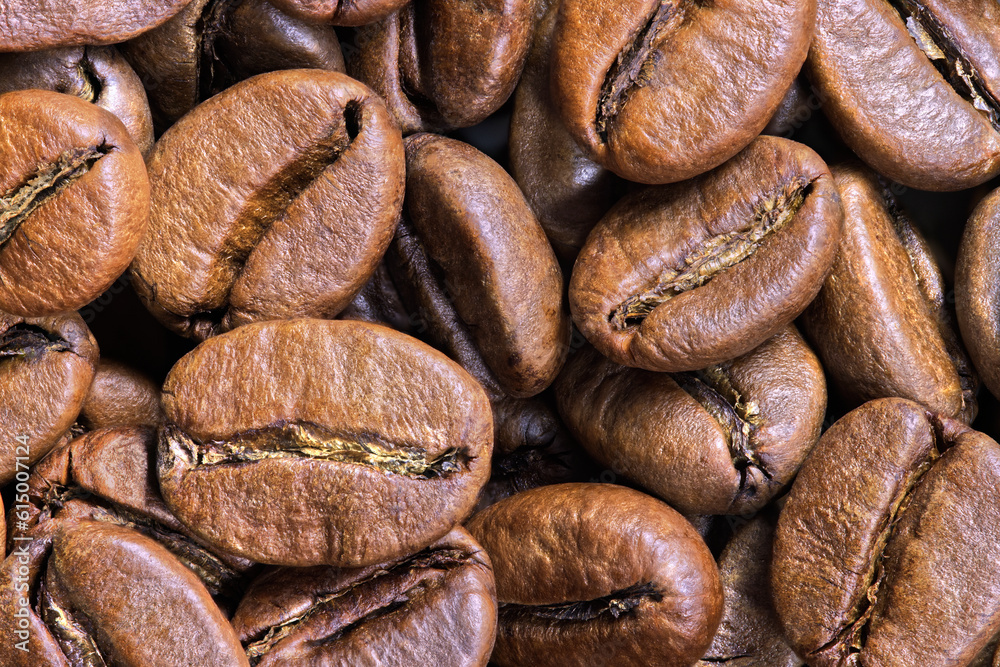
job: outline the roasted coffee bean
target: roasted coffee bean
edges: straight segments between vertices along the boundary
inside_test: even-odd
[[[957,666],[968,664],[1000,627],[1000,444],[958,422],[928,411],[916,403],[900,399],[880,399],[868,403],[843,417],[825,433],[799,474],[780,517],[775,541],[772,578],[775,605],[789,643],[814,667],[853,665],[910,667],[914,665]]]
[[[968,423],[976,416],[978,381],[956,333],[943,280],[927,244],[901,208],[893,195],[875,174],[858,165],[835,167],[832,172],[844,209],[844,234],[834,265],[823,288],[802,317],[803,329],[819,354],[840,395],[854,407],[873,398],[901,397],[925,404],[930,410]]]
[[[122,426],[158,426],[163,420],[163,412],[160,402],[159,387],[148,377],[128,366],[119,362],[102,359],[99,364],[88,394],[80,410],[79,421],[87,428],[94,430],[107,427]]]
[[[383,20],[361,28],[356,37],[361,50],[348,61],[348,71],[380,95],[398,120],[405,134],[423,131],[442,131],[475,125],[500,108],[513,92],[526,59],[532,36],[534,4],[531,0],[482,0],[473,4],[462,0],[428,0],[409,3]]]
[[[788,327],[758,348],[742,357],[690,373],[663,374],[620,366],[604,358],[591,347],[573,356],[555,386],[560,412],[578,441],[600,462],[688,514],[748,514],[758,510],[788,486],[820,434],[826,406],[826,386],[820,363],[793,327]]]
[[[344,63],[338,39],[332,28],[307,23],[283,14],[266,0],[194,0],[180,13],[165,24],[122,45],[123,52],[144,81],[150,82],[149,97],[157,127],[161,133],[200,102],[241,80],[270,71],[303,68],[312,68],[344,72]]]
[[[140,79],[114,47],[70,47],[48,51],[0,55],[0,93],[29,89],[41,89],[73,95],[113,113],[122,121],[136,145],[145,156],[153,146],[153,129],[147,97]]]
[[[149,185],[142,156],[122,122],[111,113],[74,96],[47,91],[33,90],[0,94],[0,162],[5,166],[0,176],[0,309],[25,317],[38,317],[81,308],[106,290],[126,269],[147,226],[149,211]]]
[[[457,528],[428,548],[405,558],[364,568],[340,569],[325,567],[302,569],[281,568],[266,574],[252,584],[233,619],[233,625],[244,644],[252,666],[263,667],[282,665],[379,665],[384,667],[420,665],[438,665],[452,667],[480,667],[487,664],[495,637],[497,606],[494,580],[488,556],[464,529]]]
[[[97,343],[80,317],[75,313],[49,318],[25,319],[0,312],[0,487],[13,480],[18,471],[26,472],[29,466],[46,454],[75,421],[91,384],[98,361]]]
[[[550,49],[558,11],[558,3],[554,3],[538,27],[527,63],[516,92],[510,130],[510,153],[511,171],[561,260],[571,265],[590,230],[613,204],[622,186],[614,174],[588,159],[559,118],[550,93]]]
[[[159,479],[168,506],[194,533],[223,550],[263,563],[303,566],[317,565],[364,566],[418,551],[443,536],[470,512],[489,474],[492,428],[487,398],[475,380],[444,355],[415,340],[383,327],[356,322],[302,320],[247,325],[205,342],[178,362],[167,378],[163,393],[167,424],[160,433]]]
[[[798,76],[786,92],[777,109],[761,133],[789,138],[815,114],[822,108],[822,98],[803,76]]]
[[[342,26],[360,26],[380,20],[407,4],[408,0],[272,0],[275,6],[292,15],[307,21],[329,23]]]
[[[990,0],[819,0],[816,32],[807,67],[812,81],[825,99],[824,111],[853,150],[879,172],[907,186],[928,190],[959,190],[977,185],[1000,173],[1000,106],[996,97],[1000,79],[1000,39],[995,28],[1000,19],[1000,6]]]
[[[1000,190],[995,190],[980,202],[967,223],[958,254],[955,281],[956,310],[963,339],[984,383],[995,396],[1000,396],[1000,291],[997,284],[997,277],[1000,273]]]
[[[694,371],[729,360],[752,350],[790,323],[816,296],[833,262],[841,235],[843,211],[830,172],[817,155],[803,145],[774,137],[760,137],[738,156],[715,171],[685,183],[646,189],[625,197],[594,227],[574,267],[568,295],[574,322],[597,350],[617,363],[657,371]]]
[[[671,0],[629,0],[619,3],[595,3],[588,0],[563,0],[552,50],[552,91],[566,127],[592,158],[626,179],[649,184],[678,182],[713,169],[737,154],[762,131],[804,62],[810,42],[816,9],[815,0],[720,1],[711,3]]]
[[[402,203],[405,165],[401,134],[380,100],[365,87],[342,74],[317,70],[289,70],[254,76],[206,102],[175,124],[158,142],[149,163],[153,195],[150,230],[139,249],[132,270],[136,292],[159,320],[178,333],[201,340],[248,322],[304,316],[334,317],[370,277],[390,241]]]
[[[721,623],[709,649],[695,667],[708,667],[721,664],[731,667],[802,667],[804,663],[785,642],[779,622],[771,600],[769,573],[777,515],[769,512],[757,516],[748,523],[737,529],[720,556],[719,564],[723,590],[724,603]]]
[[[116,0],[110,4],[96,0],[81,2],[53,3],[46,0],[8,0],[0,4],[0,52],[19,51],[32,51],[63,46],[114,44],[128,39],[162,23],[181,10],[191,0],[130,0],[123,2]]]
[[[543,232],[514,181],[495,162],[466,144],[435,135],[423,134],[407,138],[407,198],[404,216],[397,230],[388,264],[407,307],[431,313],[440,343],[447,341],[447,352],[468,368],[475,362],[466,362],[455,348],[472,347],[468,354],[482,359],[500,389],[510,397],[534,396],[551,384],[565,359],[570,335],[569,317],[563,304],[562,273]]]
[[[564,484],[533,489],[506,499],[475,515],[467,528],[492,557],[500,606],[497,639],[492,661],[500,667],[523,665],[564,667],[639,664],[651,667],[692,665],[707,649],[721,616],[722,592],[717,566],[703,540],[682,516],[658,500],[628,488],[599,484]]]
[[[4,613],[0,626],[5,638],[17,638],[15,613],[23,611],[28,623],[22,651],[10,640],[0,645],[0,662],[11,667],[37,667],[118,665],[132,667],[219,665],[249,665],[233,629],[198,578],[158,543],[128,528],[99,521],[59,521],[52,538],[37,538],[7,558],[0,570],[0,612]],[[14,593],[15,580],[30,584],[30,600],[26,590]]]

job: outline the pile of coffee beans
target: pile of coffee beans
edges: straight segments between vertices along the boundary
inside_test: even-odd
[[[1000,328],[1000,3],[987,0],[0,0],[0,536],[0,667],[1000,667]]]

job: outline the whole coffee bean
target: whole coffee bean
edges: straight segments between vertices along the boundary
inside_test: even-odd
[[[639,664],[651,667],[692,665],[707,649],[721,616],[722,591],[717,567],[702,538],[682,516],[663,503],[637,491],[618,486],[597,484],[564,484],[533,489],[506,499],[475,515],[467,528],[492,557],[500,605],[498,634],[492,660],[499,667],[525,665],[566,667]]]
[[[406,139],[407,195],[404,217],[397,230],[388,264],[406,306],[436,314],[440,340],[452,339],[450,347],[473,346],[469,354],[482,359],[501,390],[510,397],[534,396],[551,384],[565,360],[570,332],[569,319],[563,303],[562,275],[550,245],[515,182],[495,162],[466,144],[440,136],[421,134]],[[477,362],[460,360],[467,368]],[[455,324],[443,320],[450,315]],[[447,350],[456,359],[460,354]]]
[[[0,309],[20,316],[37,317],[78,309],[99,296],[125,271],[148,224],[149,185],[142,156],[122,122],[111,113],[74,96],[47,91],[31,90],[0,94],[0,162],[6,166],[0,176]]]
[[[802,667],[804,663],[785,642],[779,622],[771,600],[769,573],[772,556],[773,538],[777,521],[776,514],[768,512],[757,516],[748,523],[737,529],[720,556],[719,563],[724,599],[723,613],[719,628],[708,650],[695,667],[708,667],[721,664],[731,667]]]
[[[382,103],[370,90],[342,74],[317,70],[289,70],[255,76],[202,104],[176,124],[158,142],[148,164],[153,191],[150,231],[139,248],[132,270],[136,292],[159,321],[182,335],[203,339],[249,322],[303,316],[334,317],[367,281],[392,238],[392,230],[402,205],[405,162],[400,132]],[[252,164],[245,163],[247,154],[255,155]]]
[[[476,381],[446,356],[415,340],[383,327],[355,322],[305,319],[247,325],[205,342],[178,362],[167,378],[163,391],[167,425],[160,433],[159,476],[164,497],[173,512],[196,534],[222,550],[260,562],[296,566],[320,565],[365,566],[412,553],[439,539],[468,514],[489,474],[492,426],[486,397]]]
[[[19,51],[33,51],[62,46],[114,44],[128,39],[162,23],[181,10],[191,0],[132,0],[110,4],[96,0],[66,3],[53,3],[46,0],[8,0],[0,5],[0,52]]]
[[[761,132],[806,59],[817,5],[814,0],[768,0],[762,3],[731,0],[709,4],[663,0],[628,0],[618,3],[594,3],[587,0],[563,0],[552,50],[552,92],[568,130],[593,159],[628,180],[651,184],[681,181],[708,171],[734,156]]]
[[[747,514],[757,511],[788,486],[820,434],[826,406],[826,389],[823,371],[818,360],[793,327],[788,327],[758,348],[741,357],[691,373],[664,374],[620,366],[604,358],[591,348],[574,355],[555,386],[560,412],[581,444],[600,462],[688,514]]]
[[[342,26],[360,26],[380,20],[405,5],[408,0],[273,0],[274,5],[291,15],[297,16],[306,21],[319,22],[326,22]]]
[[[955,295],[957,315],[963,339],[984,383],[995,396],[1000,396],[1000,291],[997,286],[997,277],[1000,273],[1000,190],[994,190],[978,204],[966,225],[959,250],[955,278]]]
[[[464,529],[456,528],[427,549],[404,558],[363,568],[345,569],[322,567],[303,569],[281,568],[265,574],[251,585],[232,620],[254,667],[285,665],[377,665],[384,666],[437,665],[453,667],[478,667],[487,665],[495,637],[497,606],[494,580],[488,556]]]
[[[158,426],[163,420],[163,412],[160,402],[159,387],[148,377],[123,363],[101,358],[88,394],[80,410],[79,421],[86,427],[93,430],[117,426]]]
[[[621,184],[613,173],[588,159],[559,118],[550,93],[550,50],[558,12],[558,3],[554,3],[538,27],[525,69],[516,92],[509,138],[511,171],[561,260],[571,265],[590,231],[616,200]]]
[[[41,89],[74,95],[115,114],[127,128],[131,137],[144,155],[148,154],[153,144],[153,129],[148,101],[141,80],[114,47],[71,47],[47,51],[0,55],[0,93],[16,90]]]
[[[348,60],[348,71],[378,93],[398,120],[405,134],[423,131],[443,131],[476,125],[501,107],[514,90],[526,59],[532,36],[534,4],[533,0],[482,0],[473,4],[462,0],[427,0],[407,4],[381,21],[362,27],[356,36],[360,51]]]
[[[645,189],[623,198],[595,227],[575,263],[568,295],[574,322],[597,350],[617,363],[657,371],[693,371],[729,360],[752,350],[790,323],[816,296],[834,260],[841,235],[843,213],[833,180],[824,162],[807,147],[784,139],[761,136],[738,156],[715,171],[685,183]]]
[[[265,0],[193,0],[183,11],[166,23],[122,45],[123,53],[148,86],[149,96],[157,129],[161,133],[196,105],[237,82],[255,75],[277,70],[311,68],[344,72],[344,63],[338,39],[332,28],[308,23],[284,14]]]
[[[841,396],[853,407],[877,397],[901,397],[925,404],[930,410],[968,423],[976,416],[978,380],[956,334],[943,280],[927,244],[884,184],[869,170],[856,164],[832,168],[844,211],[844,234],[834,265],[820,293],[802,316],[803,329],[816,349]]]
[[[0,487],[14,480],[16,472],[27,472],[28,467],[48,452],[75,421],[92,382],[99,357],[97,343],[80,317],[75,313],[49,318],[25,319],[0,312]]]
[[[880,399],[868,403],[843,417],[825,433],[799,474],[780,517],[771,572],[775,603],[787,640],[814,667],[855,664],[868,666],[967,665],[1000,628],[1000,444],[958,422],[932,413],[917,404],[903,399]]]
[[[850,148],[883,175],[908,186],[926,190],[961,190],[981,183],[1000,173],[1000,109],[995,92],[1000,84],[1000,41],[994,27],[1000,19],[1000,7],[988,0],[819,0],[816,31],[808,63],[810,77],[826,101],[824,110]]]

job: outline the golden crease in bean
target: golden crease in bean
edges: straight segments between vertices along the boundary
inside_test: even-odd
[[[554,623],[593,620],[605,615],[611,615],[615,620],[632,612],[645,600],[661,602],[663,598],[651,581],[634,585],[593,600],[551,604],[547,605],[501,604],[500,613],[503,624],[519,620],[536,623],[541,622]]]

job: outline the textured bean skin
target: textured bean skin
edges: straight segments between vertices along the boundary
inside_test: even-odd
[[[500,623],[492,661],[502,667],[528,664],[546,666],[639,664],[677,666],[693,664],[709,645],[721,615],[722,591],[717,568],[701,537],[680,514],[647,495],[620,486],[588,484],[563,484],[532,489],[506,499],[475,515],[466,527],[492,557],[500,606]],[[601,602],[602,611],[590,614],[566,602],[591,607],[590,601]],[[636,595],[625,591],[638,587],[644,591]]]
[[[616,363],[657,371],[692,371],[737,357],[764,342],[801,313],[817,294],[834,260],[842,229],[840,200],[826,165],[810,150],[797,143],[773,137],[760,137],[737,157],[716,170],[688,182],[644,189],[625,197],[595,226],[575,263],[568,295],[574,323],[599,351]]]
[[[157,144],[149,164],[154,191],[150,231],[138,251],[132,269],[136,291],[155,316],[177,332],[200,340],[248,322],[304,316],[334,317],[370,277],[390,241],[403,198],[404,158],[400,132],[382,104],[367,88],[342,74],[315,70],[286,70],[249,78],[203,104],[171,128]],[[201,140],[207,133],[217,137],[211,146]]]
[[[812,665],[967,665],[1000,628],[1000,587],[997,576],[999,446],[993,440],[956,421],[930,413],[916,403],[900,399],[880,399],[865,404],[836,422],[824,435],[798,476],[779,521],[771,573],[775,604],[789,643]],[[922,640],[934,632],[935,642]]]
[[[554,99],[571,134],[593,159],[627,179],[643,183],[657,184],[681,181],[713,169],[738,153],[764,128],[806,58],[816,10],[815,1],[770,0],[763,2],[728,0],[707,4],[680,0],[632,0],[613,4],[568,0],[562,3],[552,51],[552,85]]]
[[[82,424],[93,430],[117,426],[158,426],[163,420],[163,412],[160,402],[159,387],[149,377],[122,363],[103,358],[99,363],[88,394],[81,408],[79,418]]]
[[[981,183],[1000,173],[1000,135],[995,124],[948,81],[918,44],[898,11],[886,0],[819,0],[815,35],[807,67],[811,79],[826,101],[823,109],[848,145],[877,171],[905,185],[926,190],[961,190]],[[985,90],[986,106],[995,106],[995,92],[1000,84],[1000,70],[995,66],[1000,47],[994,28],[1000,17],[1000,7],[987,0],[960,2],[933,0],[920,3],[927,25],[936,24],[951,35],[951,40]]]
[[[840,394],[853,406],[880,397],[904,397],[924,404],[934,411],[969,423],[977,413],[976,391],[979,383],[955,330],[952,313],[948,310],[945,285],[927,243],[870,170],[857,164],[833,168],[833,174],[845,211],[844,234],[834,265],[820,293],[801,318],[804,331],[815,346]]]
[[[0,309],[26,317],[39,317],[81,308],[109,288],[128,266],[147,227],[149,212],[149,184],[141,153],[121,121],[111,113],[74,96],[49,91],[31,90],[0,94],[0,160],[5,166],[0,182]]]
[[[290,14],[311,22],[328,22],[336,25],[351,26],[360,26],[377,21],[397,10],[406,4],[406,0],[274,0],[274,5]]]
[[[169,429],[161,429],[159,477],[164,497],[175,515],[202,539],[222,550],[263,563],[303,566],[319,565],[362,566],[388,560],[421,549],[441,537],[470,512],[489,474],[492,427],[488,401],[479,385],[455,363],[423,343],[383,327],[355,322],[303,319],[247,325],[203,343],[174,366],[164,386],[164,406]],[[373,456],[333,456],[337,453],[360,453],[355,443],[373,448]],[[308,452],[290,448],[318,432]],[[252,459],[254,453],[280,450],[289,454]]]

